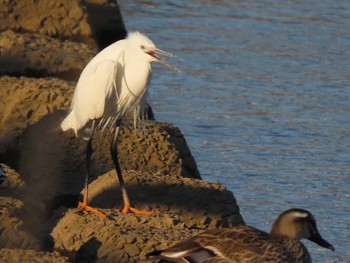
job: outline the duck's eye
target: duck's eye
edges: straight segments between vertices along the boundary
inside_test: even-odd
[[[144,47],[146,46],[142,45],[139,47],[143,50],[146,48]]]

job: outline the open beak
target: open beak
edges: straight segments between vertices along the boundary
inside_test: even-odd
[[[144,52],[155,58],[157,61],[171,69],[179,73],[182,73],[182,71],[175,66],[168,62],[164,57],[168,57],[173,58],[179,59],[178,57],[172,54],[165,51],[161,50],[157,48],[149,48],[145,47],[144,50]],[[163,57],[161,56],[165,56]]]
[[[335,249],[332,245],[322,238],[322,237],[317,231],[313,236],[309,238],[309,240],[319,245],[320,246],[331,250],[334,251]]]

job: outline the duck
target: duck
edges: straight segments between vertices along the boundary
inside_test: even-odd
[[[147,257],[164,262],[218,263],[216,262],[236,263],[311,263],[312,259],[306,247],[300,240],[307,239],[323,247],[335,251],[334,247],[320,235],[317,227],[315,218],[309,211],[298,208],[292,208],[281,213],[274,222],[269,233],[263,231],[251,226],[240,226],[229,228],[225,228],[208,230],[195,236],[190,239],[182,241],[164,250],[159,250],[149,253]]]

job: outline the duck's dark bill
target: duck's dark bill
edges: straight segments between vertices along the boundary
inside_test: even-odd
[[[324,239],[322,237],[319,233],[317,233],[312,237],[308,239],[310,240],[322,247],[329,249],[333,251],[336,249],[328,242]]]

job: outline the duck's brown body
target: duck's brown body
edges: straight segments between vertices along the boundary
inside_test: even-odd
[[[204,262],[222,262],[245,263],[307,263],[311,262],[310,256],[305,246],[298,240],[285,237],[275,237],[271,236],[267,233],[250,226],[243,226],[239,227],[227,229],[210,230],[193,238],[190,242],[192,242],[202,248],[211,247],[214,242],[215,244],[215,249],[219,255],[211,258]]]
[[[317,229],[316,220],[310,212],[302,209],[291,209],[282,213],[275,221],[269,234],[250,226],[243,226],[231,228],[210,230],[202,233],[188,240],[183,241],[163,251],[156,251],[149,254],[158,258],[163,262],[220,263],[310,263],[312,262],[309,252],[299,239],[306,238],[314,242],[323,247],[334,250],[334,247],[321,237]]]

